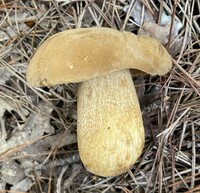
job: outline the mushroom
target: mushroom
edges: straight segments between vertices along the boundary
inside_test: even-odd
[[[52,36],[39,47],[31,60],[27,70],[27,82],[32,86],[49,86],[67,83],[79,83],[77,109],[77,134],[78,146],[80,157],[86,169],[92,173],[103,177],[119,175],[129,170],[141,155],[144,145],[145,138],[143,124],[140,107],[135,89],[129,69],[136,69],[152,75],[162,75],[167,73],[170,69],[172,64],[171,59],[165,48],[152,38],[145,36],[137,36],[129,32],[120,32],[116,30],[102,27],[98,28],[91,28],[67,30]]]

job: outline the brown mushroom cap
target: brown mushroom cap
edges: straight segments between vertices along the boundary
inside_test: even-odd
[[[43,43],[37,50],[30,62],[27,72],[27,80],[31,86],[46,86],[74,82],[81,82],[95,77],[102,76],[120,69],[129,68],[137,69],[153,75],[162,75],[168,72],[172,64],[171,59],[164,47],[155,40],[146,36],[138,36],[128,32],[120,32],[116,30],[108,28],[84,28],[80,29],[67,30],[53,36]]]

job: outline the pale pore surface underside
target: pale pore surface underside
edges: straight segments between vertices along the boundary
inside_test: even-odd
[[[77,128],[78,138],[78,146],[82,162],[87,170],[97,175],[104,176],[113,176],[127,171],[135,162],[141,154],[144,144],[144,132],[141,113],[137,97],[131,76],[129,70],[120,70],[105,76],[86,81],[80,85],[78,93],[78,124]]]

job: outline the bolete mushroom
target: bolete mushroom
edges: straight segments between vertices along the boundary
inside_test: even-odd
[[[126,172],[136,161],[141,155],[144,145],[144,130],[140,107],[130,72],[129,68],[137,69],[153,75],[163,75],[169,71],[172,63],[170,57],[165,48],[152,38],[144,36],[137,36],[129,32],[120,32],[116,30],[107,28],[88,28],[84,29],[76,29],[64,31],[51,37],[40,46],[37,50],[29,64],[27,72],[27,80],[30,85],[35,86],[48,86],[67,83],[80,83],[78,90],[77,119],[77,134],[80,157],[86,169],[95,174],[101,176],[114,176]]]

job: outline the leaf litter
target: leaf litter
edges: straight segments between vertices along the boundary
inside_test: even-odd
[[[60,1],[1,1],[0,8],[0,115],[0,192],[101,192],[164,192],[199,192],[200,174],[200,69],[200,53],[199,32],[200,5],[198,0],[190,1],[168,1],[142,0],[90,1],[64,0]],[[54,34],[67,29],[94,26],[111,27],[120,30],[125,30],[154,37],[164,45],[172,55],[174,64],[170,73],[161,77],[157,76],[152,77],[142,73],[133,78],[141,105],[146,133],[146,140],[143,155],[127,174],[108,178],[102,178],[91,174],[82,167],[78,154],[76,135],[76,102],[77,88],[75,84],[61,85],[50,88],[35,89],[28,86],[25,80],[26,68],[33,54],[41,43]]]

